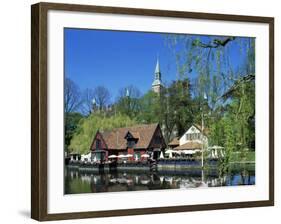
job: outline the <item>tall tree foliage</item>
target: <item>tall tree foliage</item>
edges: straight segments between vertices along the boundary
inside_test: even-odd
[[[139,99],[139,105],[140,109],[138,114],[136,117],[137,121],[141,123],[154,123],[159,122],[159,115],[161,110],[160,105],[160,98],[158,94],[150,90],[151,91],[149,91]]]
[[[137,120],[143,123],[154,123],[156,122],[160,124],[162,128],[164,136],[167,142],[171,140],[176,135],[182,135],[186,129],[193,121],[193,107],[190,90],[191,87],[188,79],[173,82],[164,88],[160,94],[150,91],[146,94],[140,99],[140,105],[141,109],[139,115],[137,116]]]
[[[164,125],[168,127],[169,125],[174,124],[174,129],[178,136],[182,135],[185,132],[187,127],[188,127],[192,124],[193,120],[192,111],[192,103],[190,91],[190,83],[188,79],[186,79],[182,80],[174,81],[166,90],[164,97],[164,99],[166,103],[161,105],[167,106],[162,111],[166,110],[170,113],[163,114],[167,116],[162,120],[167,121]],[[170,135],[173,133],[169,133]]]
[[[140,111],[141,110],[140,105],[140,100],[141,94],[140,90],[136,87],[132,85],[122,88],[119,91],[119,95],[117,99],[116,108],[117,112],[119,112],[122,114],[124,114],[132,118],[136,116]]]
[[[210,129],[210,143],[225,146],[229,151],[236,150],[240,150],[247,148],[254,148],[255,130],[255,66],[255,38],[221,37],[212,36],[206,37],[190,35],[171,35],[167,37],[170,48],[174,51],[177,61],[179,74],[177,78],[181,80],[186,77],[192,77],[192,93],[194,106],[195,112],[193,119],[197,123],[200,119],[202,113],[206,124]],[[239,57],[243,58],[243,63],[237,64],[232,57],[231,52],[233,45],[239,46],[240,52]]]
[[[105,116],[105,114],[101,113],[94,113],[89,116],[84,118],[80,121],[78,126],[72,139],[69,148],[70,152],[74,152],[83,154],[89,152],[91,144],[95,134],[96,134],[97,130],[104,131],[111,130],[115,128],[132,126],[132,125],[136,124],[136,121],[125,115],[118,114],[114,116]]]
[[[70,113],[65,114],[65,136],[64,134],[65,139],[64,144],[65,142],[65,151],[68,152],[69,150],[69,146],[71,142],[73,136],[76,132],[76,130],[78,126],[80,121],[83,117],[80,113],[74,112]]]

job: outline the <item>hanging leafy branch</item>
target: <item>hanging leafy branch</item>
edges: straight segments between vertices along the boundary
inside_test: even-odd
[[[181,75],[179,76],[182,80],[184,75],[192,78],[191,88],[193,97],[192,101],[200,107],[206,98],[207,105],[204,111],[206,115],[204,118],[206,124],[210,129],[210,144],[224,145],[229,153],[236,150],[241,150],[247,148],[254,148],[255,136],[255,95],[255,39],[245,37],[230,37],[187,35],[175,35],[169,38],[173,41],[171,46],[174,50],[178,66],[178,70]],[[201,119],[197,109],[193,116],[195,122]],[[241,74],[247,74],[242,76]]]
[[[219,98],[223,98],[225,100],[229,98],[234,95],[234,92],[237,92],[241,86],[241,85],[251,81],[255,80],[255,76],[254,74],[250,74],[245,76],[244,76],[236,80],[235,83]]]
[[[204,43],[198,39],[194,40],[192,43],[192,45],[197,47],[208,48],[213,49],[211,48],[225,47],[227,43],[228,44],[231,41],[235,40],[235,37],[226,37],[228,38],[220,39],[217,38],[215,39],[209,43]]]

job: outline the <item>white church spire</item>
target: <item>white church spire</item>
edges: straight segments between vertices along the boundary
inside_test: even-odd
[[[162,86],[161,74],[160,67],[159,59],[157,56],[157,60],[154,74],[154,80],[152,84],[152,90],[157,93],[160,93]]]

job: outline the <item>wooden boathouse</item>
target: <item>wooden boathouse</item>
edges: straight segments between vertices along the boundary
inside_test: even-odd
[[[108,160],[108,157],[116,156],[116,159],[119,160],[123,156],[128,158],[128,161],[140,161],[144,160],[148,158],[155,160],[159,159],[161,151],[162,153],[166,147],[166,144],[159,124],[155,123],[156,124],[148,124],[140,125],[129,127],[117,128],[110,131],[100,132],[102,131],[97,131],[90,147],[91,152],[93,157],[98,161],[103,162]],[[150,157],[143,157],[144,154]]]

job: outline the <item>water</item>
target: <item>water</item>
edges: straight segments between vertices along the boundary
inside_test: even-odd
[[[255,185],[255,171],[247,168],[236,169],[220,176],[218,170],[206,171],[199,170],[187,171],[162,171],[151,173],[153,172],[138,172],[134,171],[128,172],[116,172],[106,173],[80,172],[76,169],[66,167],[65,174],[65,194],[89,193],[108,192],[135,191],[170,189],[184,189],[206,187],[234,186],[243,185]]]

